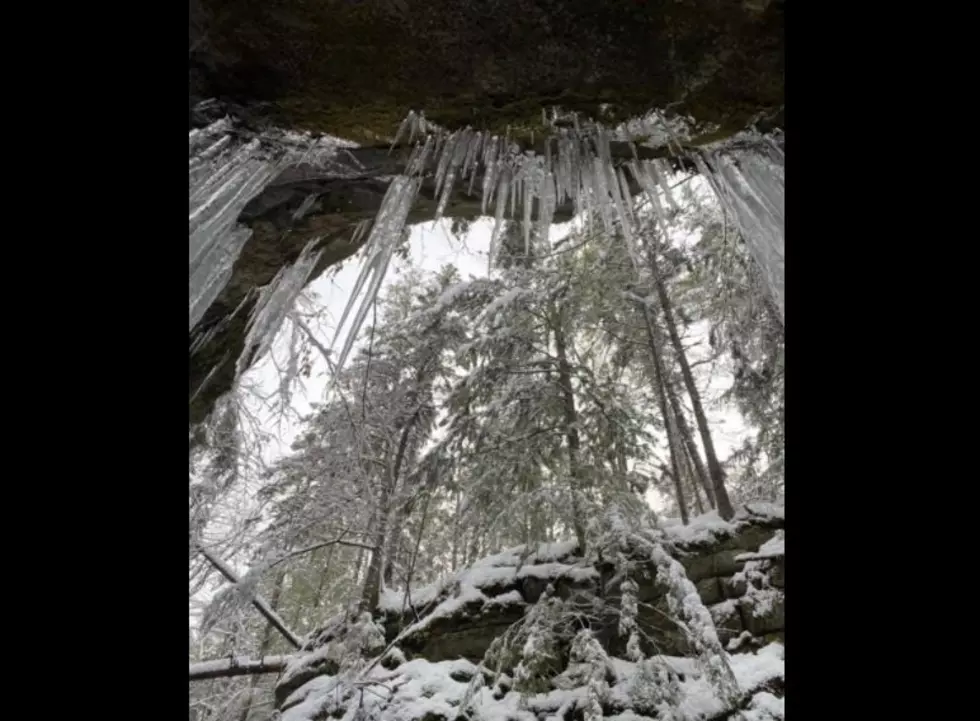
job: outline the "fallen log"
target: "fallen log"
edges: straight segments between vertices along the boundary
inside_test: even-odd
[[[190,681],[198,681],[239,676],[275,673],[281,672],[293,657],[286,655],[260,657],[256,659],[244,657],[231,657],[200,662],[190,664]]]

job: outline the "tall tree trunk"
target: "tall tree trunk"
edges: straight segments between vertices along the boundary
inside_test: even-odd
[[[324,587],[326,583],[334,555],[335,546],[330,546],[327,551],[327,555],[314,596],[311,606],[311,611],[316,611],[322,603]],[[358,559],[360,555],[365,550],[362,548],[358,550]]]
[[[567,358],[567,347],[563,324],[563,320],[560,309],[555,309],[552,332],[555,336],[559,384],[562,395],[565,430],[571,479],[571,492],[573,519],[573,527],[581,552],[584,552],[586,538],[583,514],[581,507],[581,495],[583,483],[580,460],[580,439],[578,431],[578,418],[571,378],[571,367]]]
[[[287,572],[283,569],[278,572],[270,599],[270,606],[273,611],[278,613],[284,584]],[[249,690],[244,707],[240,716],[240,721],[247,721],[252,708],[252,702],[259,680],[259,675],[252,675],[250,679]],[[271,624],[267,624],[264,630],[259,655],[261,659],[269,653],[273,636],[273,628]]]
[[[460,554],[460,531],[461,527],[460,522],[460,515],[461,495],[458,489],[454,492],[455,512],[453,520],[452,546],[451,553],[451,567],[452,571],[457,571]]]
[[[699,483],[703,489],[711,507],[715,509],[716,505],[708,473],[705,467],[695,443],[690,427],[685,416],[672,382],[667,387],[671,406],[673,409],[682,443],[686,449],[687,455],[692,463],[695,475],[695,484]]]
[[[698,482],[693,469],[693,465],[691,462],[690,456],[685,446],[682,450],[682,457],[685,476],[690,482],[690,487],[695,503],[695,507],[699,515],[704,514],[705,510],[702,500]]]
[[[662,344],[646,303],[641,300],[637,300],[644,318],[654,373],[655,394],[657,398],[659,407],[666,429],[671,468],[677,503],[683,524],[689,524],[689,515],[683,490],[680,473],[679,443],[675,433],[666,390],[666,380],[663,359],[661,350]]]
[[[384,556],[384,566],[383,579],[385,587],[392,585],[396,563],[401,545],[401,531],[410,515],[413,504],[409,501],[403,504],[393,512],[394,520],[389,531]]]
[[[373,541],[373,548],[365,577],[359,611],[373,613],[379,604],[384,557],[385,540],[388,532],[389,510],[390,499],[392,491],[390,479],[386,479],[381,488],[378,501],[377,520]]]
[[[696,384],[679,335],[674,317],[671,303],[668,296],[657,258],[655,248],[649,248],[648,257],[653,274],[655,287],[664,317],[666,326],[691,402],[707,462],[713,492],[720,516],[727,521],[735,515],[725,485],[725,474],[718,460],[707,420]]]
[[[421,408],[419,405],[415,410],[402,429],[393,465],[386,482],[382,485],[378,510],[378,525],[374,539],[372,555],[364,585],[360,607],[362,611],[374,612],[379,602],[385,559],[385,551],[391,519],[391,501],[396,489],[401,470],[407,450],[410,434],[420,415]]]

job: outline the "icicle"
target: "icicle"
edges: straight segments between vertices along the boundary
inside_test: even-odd
[[[358,222],[355,228],[350,241],[352,245],[358,245],[361,238],[372,224],[372,221],[366,219]]]
[[[651,173],[663,193],[667,203],[673,213],[679,212],[679,207],[674,199],[667,180],[670,174],[669,170],[669,166],[665,160],[657,159],[649,163]]]
[[[401,138],[409,131],[414,136],[414,128],[416,123],[414,111],[410,110],[401,123],[391,144],[389,151],[389,154],[397,146]]]
[[[780,317],[784,320],[784,234],[781,207],[776,214],[770,213],[759,199],[760,192],[754,191],[748,183],[741,182],[719,157],[711,158],[713,168],[709,167],[700,153],[693,153],[691,157],[699,171],[708,181],[720,201],[733,217],[746,243],[750,253],[761,271],[770,294],[780,313]]]
[[[488,205],[492,199],[496,183],[496,178],[498,162],[497,157],[499,141],[499,137],[493,136],[486,148],[486,152],[484,161],[485,169],[482,186],[481,214],[486,215]]]
[[[460,132],[452,148],[447,148],[447,153],[451,152],[452,156],[448,164],[441,194],[434,219],[438,220],[442,218],[447,204],[452,192],[456,177],[467,153],[470,151],[470,139],[472,132],[469,128]]]
[[[438,162],[435,180],[435,188],[434,192],[438,197],[443,182],[450,167],[453,158],[455,154],[455,148],[460,138],[460,132],[453,132],[446,140],[441,149],[442,151],[438,158]]]
[[[406,176],[419,175],[423,174],[430,157],[434,152],[436,144],[436,138],[432,135],[427,135],[424,144],[420,147],[416,145],[417,152],[413,151],[406,169]]]
[[[474,160],[478,157],[482,140],[482,133],[478,131],[474,132],[471,131],[466,147],[465,155],[462,168],[462,178],[466,179],[474,165]]]
[[[593,166],[594,172],[592,185],[597,197],[598,208],[605,232],[611,236],[614,232],[614,228],[612,222],[612,218],[609,207],[610,203],[610,198],[609,189],[606,182],[606,168],[603,162],[598,156],[593,159]]]
[[[227,232],[223,237],[209,246],[206,254],[200,258],[196,267],[191,269],[189,277],[189,330],[193,330],[208,309],[224,288],[231,276],[234,264],[251,235],[249,230],[243,228]]]
[[[530,256],[531,220],[532,206],[535,193],[533,181],[536,178],[525,177],[523,181],[523,192],[522,196],[523,210],[523,219],[522,224],[523,228],[525,255]]]
[[[544,242],[550,242],[550,231],[556,207],[555,199],[557,194],[555,187],[554,175],[550,171],[546,170],[544,176],[541,192],[539,196],[539,227],[538,234],[540,239]]]
[[[617,179],[619,183],[620,193],[625,202],[625,207],[631,224],[635,226],[636,222],[633,210],[632,195],[624,172],[621,168],[617,168]]]
[[[247,203],[282,170],[288,146],[284,144],[271,151],[256,139],[244,142],[229,135],[231,124],[223,119],[189,136],[189,149],[192,155],[189,161],[189,328],[193,329],[224,288],[232,274],[233,266],[250,235],[250,230],[236,224],[238,216]]]
[[[485,133],[477,132],[472,143],[472,154],[467,160],[464,170],[464,177],[469,174],[469,182],[466,195],[473,196],[473,189],[481,167],[480,160],[486,140]]]
[[[498,191],[496,201],[495,222],[491,237],[489,252],[489,257],[491,260],[496,257],[497,249],[497,244],[502,226],[505,206],[510,186],[509,177],[509,169],[505,168],[501,174],[500,188]]]
[[[628,165],[631,172],[645,194],[649,197],[655,195],[657,191],[654,181],[651,177],[647,165],[647,161],[640,161],[633,159]]]
[[[563,202],[567,199],[572,199],[575,197],[571,185],[571,174],[569,166],[568,152],[568,145],[567,138],[563,135],[558,136],[558,156],[556,172],[557,203]]]
[[[243,350],[236,364],[236,372],[239,376],[247,369],[247,365],[251,360],[260,358],[268,352],[283,321],[292,308],[297,297],[307,282],[320,257],[322,251],[312,250],[320,242],[318,237],[307,244],[294,264],[280,270],[272,281],[260,291],[260,295],[251,314]]]
[[[406,222],[419,187],[419,181],[405,176],[397,176],[390,184],[377,215],[365,247],[367,255],[341,317],[333,342],[336,342],[363,290],[364,296],[354,316],[336,365],[336,372],[340,371],[345,363],[367,314],[377,295],[391,259],[401,240]]]
[[[521,193],[521,185],[523,181],[523,178],[520,174],[515,177],[513,175],[511,182],[513,187],[510,188],[510,205],[508,214],[510,218],[516,217],[516,206],[517,200]]]

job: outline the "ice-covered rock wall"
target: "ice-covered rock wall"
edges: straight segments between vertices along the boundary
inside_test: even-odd
[[[352,318],[348,339],[355,339],[407,224],[447,216],[493,215],[495,221],[490,253],[494,253],[505,217],[520,219],[526,244],[533,234],[547,239],[551,223],[578,213],[596,219],[611,238],[619,230],[640,273],[643,237],[650,225],[634,212],[634,197],[643,194],[655,211],[656,222],[666,232],[668,210],[676,206],[668,181],[672,163],[703,173],[759,264],[774,302],[783,311],[784,280],[783,157],[781,135],[744,134],[708,148],[690,147],[685,124],[655,113],[612,128],[574,117],[572,126],[544,114],[541,139],[531,149],[506,136],[466,128],[451,132],[429,123],[422,114],[409,113],[390,147],[356,147],[339,140],[268,129],[258,131],[224,117],[190,132],[189,198],[190,206],[189,324],[191,333],[191,423],[202,421],[216,398],[231,389],[237,377],[266,350],[299,291],[320,270],[364,247],[363,271],[341,321]],[[340,350],[337,366],[343,366],[349,346]]]

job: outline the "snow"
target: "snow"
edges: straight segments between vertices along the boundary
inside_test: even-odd
[[[489,599],[489,604],[494,605],[511,605],[520,603],[524,603],[524,599],[520,592],[515,590],[493,597]]]
[[[706,543],[712,542],[720,536],[735,534],[737,528],[736,524],[723,520],[715,510],[691,518],[689,525],[682,525],[679,519],[664,519],[661,524],[668,537],[673,541],[687,544]]]
[[[769,521],[785,521],[784,506],[767,503],[752,503],[738,510],[732,521],[724,521],[715,510],[691,518],[688,525],[683,525],[679,518],[661,519],[661,526],[670,540],[678,543],[695,545],[713,542],[722,537],[737,533],[739,527],[747,522]],[[776,546],[773,546],[773,555],[777,555]]]
[[[773,643],[761,649],[755,654],[737,654],[729,657],[731,667],[740,688],[744,691],[749,691],[775,679],[782,678],[784,674],[784,649],[781,644]],[[686,679],[681,685],[683,696],[677,710],[681,718],[696,719],[705,719],[720,713],[724,710],[724,705],[704,678]]]
[[[515,590],[496,596],[483,594],[482,590],[512,586],[522,579],[532,577],[550,581],[565,577],[574,582],[584,582],[598,577],[598,573],[593,566],[558,562],[557,559],[578,560],[571,557],[578,545],[573,542],[540,544],[534,552],[525,558],[525,546],[516,546],[486,557],[438,582],[411,591],[411,605],[418,608],[430,605],[444,596],[457,585],[460,591],[457,596],[443,600],[434,612],[441,616],[450,614],[466,603],[482,599],[486,601],[499,597],[498,603],[516,602]],[[378,607],[384,612],[397,613],[402,611],[406,601],[404,592],[396,589],[383,589]]]
[[[323,691],[328,690],[336,685],[336,679],[328,675],[321,675],[309,681],[297,689],[286,698],[281,706],[284,708],[289,708],[300,703],[312,695],[320,695]]]
[[[785,715],[784,706],[784,699],[779,698],[768,692],[763,691],[755,695],[748,709],[743,715],[744,721],[769,721],[769,719],[783,719]]]
[[[735,520],[747,518],[767,518],[775,520],[785,520],[785,510],[784,505],[767,502],[754,502],[746,504],[737,511]]]
[[[769,559],[781,558],[785,556],[784,532],[780,529],[772,538],[761,546],[756,553],[744,553],[736,557],[736,560],[743,561],[753,561]]]
[[[292,693],[284,706],[281,721],[303,721],[330,716],[351,721],[362,707],[376,721],[419,721],[428,715],[455,718],[469,690],[473,721],[536,721],[540,719],[564,719],[565,711],[585,705],[588,695],[588,686],[558,689],[523,697],[515,691],[494,694],[494,689],[482,682],[478,668],[468,661],[460,660],[431,663],[421,658],[406,662],[391,672],[377,665],[355,682],[324,676],[312,680]],[[677,717],[692,721],[702,721],[722,712],[725,707],[706,680],[698,675],[692,659],[663,657],[663,661],[686,678],[680,682],[680,701],[676,709]],[[741,690],[749,692],[784,676],[784,648],[774,642],[753,654],[737,654],[730,657],[730,663]],[[605,718],[621,721],[645,721],[649,718],[629,709],[628,687],[638,665],[618,659],[612,659],[617,679],[608,699],[617,712]],[[743,715],[743,721],[770,721],[784,718],[784,701],[764,690],[754,695]]]
[[[490,303],[481,313],[475,321],[478,325],[493,317],[502,310],[515,301],[522,295],[527,293],[526,289],[518,287],[510,289]]]

